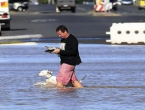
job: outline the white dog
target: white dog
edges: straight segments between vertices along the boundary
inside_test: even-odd
[[[46,82],[40,82],[33,85],[37,85],[35,86],[40,85],[45,85],[43,86],[48,85],[50,85],[48,86],[53,85],[54,86],[55,84],[55,87],[57,83],[56,78],[56,77],[55,75],[54,77],[52,73],[54,72],[47,70],[41,70],[43,71],[39,71],[41,72],[37,74],[40,76],[42,76],[46,77]],[[79,81],[81,82],[85,79],[86,75],[85,76],[82,80]],[[71,83],[70,85],[67,85],[73,87]]]
[[[48,70],[43,70],[37,75],[41,76],[45,76],[47,79],[46,78],[46,83],[51,83],[56,85],[57,83],[56,78],[57,77],[52,75],[53,72]]]
[[[44,82],[39,82],[33,85],[38,86],[40,86],[38,85],[43,86],[52,86],[50,85],[56,86],[57,82],[56,81],[56,76],[53,76],[52,73],[54,72],[47,70],[42,70],[42,72],[41,70],[39,74],[38,72],[38,76],[42,76],[46,77],[46,81]]]

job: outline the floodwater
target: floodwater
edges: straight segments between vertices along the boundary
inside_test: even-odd
[[[79,80],[80,79],[87,75],[83,83],[85,87],[81,89],[68,88],[60,90],[53,88],[37,87],[32,84],[45,80],[45,78],[37,76],[40,71],[45,69],[52,70],[54,75],[57,75],[59,68],[59,58],[56,54],[45,53],[45,46],[59,46],[59,44],[51,44],[39,43],[41,44],[27,45],[0,45],[0,106],[0,110],[144,110],[145,105],[144,100],[145,102],[145,45],[109,45],[87,44],[79,44],[80,53],[83,63],[76,67],[76,74]]]

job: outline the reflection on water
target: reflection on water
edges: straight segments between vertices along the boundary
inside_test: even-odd
[[[84,63],[76,67],[76,74],[80,80],[85,74],[87,76],[83,83],[85,87],[81,89],[68,88],[59,90],[57,88],[53,88],[37,87],[33,85],[34,83],[45,80],[45,78],[38,77],[38,72],[44,69],[48,69],[54,71],[54,75],[56,75],[59,68],[59,58],[57,55],[46,53],[44,52],[45,48],[44,46],[47,45],[54,46],[59,44],[37,44],[39,45],[11,46],[0,46],[0,95],[0,110],[63,110],[144,110],[145,102],[144,104],[145,96],[145,68],[144,64],[145,60],[145,53],[144,46],[119,46],[87,44],[80,44],[80,54]]]

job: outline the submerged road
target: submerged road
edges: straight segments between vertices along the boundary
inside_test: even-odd
[[[45,46],[59,46],[58,43],[29,43],[25,44],[5,45],[0,45],[1,52],[0,61],[0,103],[0,110],[58,110],[58,108],[61,110],[125,110],[144,110],[145,105],[144,101],[145,93],[145,64],[144,66],[145,58],[145,45],[140,46],[114,45],[84,44],[79,45],[80,54],[83,63],[77,66],[75,70],[78,79],[80,79],[87,75],[83,82],[84,88],[80,89],[67,88],[60,90],[53,88],[37,87],[32,84],[36,84],[34,83],[45,81],[45,77],[39,77],[38,74],[41,70],[47,69],[53,71],[53,75],[57,75],[60,66],[59,59],[57,55],[44,52],[45,50]]]

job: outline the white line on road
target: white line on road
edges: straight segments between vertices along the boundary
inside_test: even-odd
[[[79,7],[76,9],[80,10],[85,11],[86,9]]]
[[[55,19],[36,19],[34,20],[30,21],[32,22],[55,22],[57,20]]]
[[[26,42],[24,43],[20,43],[8,44],[0,44],[0,46],[4,46],[2,45],[6,46],[7,45],[7,46],[14,45],[12,46],[16,45],[14,46],[26,45],[26,46],[29,45],[38,45],[38,43],[32,42]]]
[[[20,35],[12,36],[8,36],[0,37],[0,40],[4,40],[13,39],[19,39],[32,38],[42,38],[44,36],[40,34],[34,34],[32,35]]]

